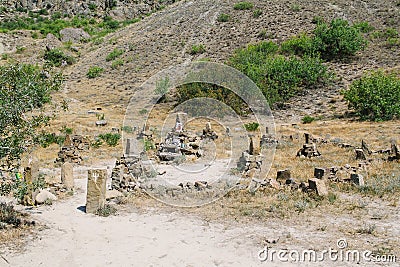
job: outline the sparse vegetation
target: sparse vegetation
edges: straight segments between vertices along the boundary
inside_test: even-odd
[[[199,44],[197,45],[193,45],[191,48],[190,54],[192,55],[201,54],[205,52],[206,50],[204,45],[203,44]]]
[[[255,122],[250,122],[252,123],[248,123],[244,124],[245,129],[248,131],[252,132],[257,131],[259,127],[259,123]]]
[[[350,89],[344,92],[344,97],[349,103],[349,107],[355,110],[362,120],[389,120],[395,118],[400,118],[400,78],[393,73],[387,74],[381,71],[376,72],[370,73],[355,81],[350,85]]]
[[[124,61],[122,59],[118,59],[114,61],[113,60],[111,67],[113,69],[117,69],[122,66],[124,65]]]
[[[255,18],[259,18],[262,14],[263,13],[261,9],[256,9],[255,11],[254,9],[253,16]]]
[[[248,10],[253,8],[254,4],[250,2],[244,1],[243,2],[239,2],[234,5],[234,9],[237,10]]]
[[[71,56],[65,54],[62,50],[58,49],[50,49],[52,50],[47,50],[44,55],[44,58],[47,64],[51,65],[49,66],[54,66],[59,67],[63,65],[64,64],[72,65],[75,61],[75,59]]]
[[[97,78],[95,77],[99,77],[104,70],[103,68],[97,66],[93,66],[91,67],[90,67],[88,71],[86,76],[90,79]]]
[[[217,21],[220,22],[226,22],[230,20],[230,15],[223,13],[222,13],[218,16]]]
[[[315,118],[311,116],[307,115],[303,117],[302,120],[303,124],[307,124],[312,122],[315,121]]]
[[[109,217],[107,216],[115,215],[117,213],[117,209],[114,207],[108,204],[106,204],[103,208],[99,208],[96,212],[96,215],[104,217]]]
[[[119,57],[123,54],[124,54],[125,50],[116,48],[106,56],[106,61],[110,61],[114,60]]]
[[[121,137],[121,135],[117,133],[107,133],[105,134],[100,134],[99,137],[100,139],[105,141],[109,146],[114,147],[117,145]]]

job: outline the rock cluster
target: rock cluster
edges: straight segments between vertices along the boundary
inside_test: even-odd
[[[77,164],[81,163],[82,159],[80,155],[79,151],[88,150],[90,146],[90,141],[86,138],[82,136],[78,135],[72,135],[74,136],[67,135],[65,139],[64,143],[60,150],[58,154],[58,159],[57,157],[56,162],[64,162],[77,163]]]
[[[129,156],[131,157],[122,157],[116,161],[116,166],[113,168],[111,178],[112,180],[111,185],[113,189],[120,191],[131,191],[140,186],[139,180],[142,175],[144,170],[143,166],[139,157]]]
[[[310,138],[310,134],[306,133],[305,134],[305,143],[301,149],[297,152],[297,157],[309,158],[313,157],[317,157],[321,156],[320,152],[317,149],[316,144],[311,142]]]

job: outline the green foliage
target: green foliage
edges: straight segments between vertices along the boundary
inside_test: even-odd
[[[62,145],[65,139],[65,136],[59,136],[54,133],[49,133],[43,132],[38,136],[36,138],[36,142],[41,146],[45,148],[52,144],[55,144]]]
[[[228,14],[222,13],[218,16],[217,21],[220,22],[226,22],[230,20],[230,15]]]
[[[248,110],[247,106],[242,99],[230,90],[219,86],[214,84],[202,83],[188,83],[190,84],[185,84],[177,88],[178,98],[178,104],[194,98],[200,98],[205,97],[214,99],[224,103],[231,108],[238,114],[244,115],[247,114]],[[205,106],[200,104],[198,105],[191,105],[191,111],[188,106],[185,111],[189,113],[193,116],[198,116],[202,114],[206,113],[206,111],[211,112],[218,112],[218,114],[211,114],[217,116],[222,116],[230,111],[229,110],[222,108],[220,104],[215,103],[215,107],[212,107],[213,103],[212,102]]]
[[[103,68],[96,66],[91,66],[88,71],[86,75],[88,77],[86,78],[92,79],[98,77],[99,77],[104,70]]]
[[[169,77],[164,77],[166,78],[160,79],[160,80],[156,82],[156,87],[154,92],[159,95],[163,97],[165,96],[165,95],[168,91],[170,86],[170,82]]]
[[[360,22],[353,25],[353,27],[357,29],[361,32],[364,33],[368,33],[376,29],[367,22]]]
[[[302,59],[295,57],[286,58],[276,54],[279,48],[274,42],[261,42],[236,51],[229,61],[229,64],[245,74],[256,83],[266,97],[270,104],[280,101],[286,100],[300,92],[305,87],[312,87],[324,82],[329,78],[327,68],[322,64],[319,58],[306,56]]]
[[[4,168],[11,167],[25,150],[31,145],[35,143],[36,135],[37,137],[36,129],[48,123],[51,118],[48,114],[44,113],[44,104],[51,102],[51,92],[59,90],[63,80],[61,74],[53,74],[47,70],[32,65],[20,64],[13,64],[0,67],[0,166]]]
[[[255,122],[252,122],[244,124],[245,129],[248,131],[252,132],[257,131],[259,127],[259,123]]]
[[[71,56],[67,55],[62,51],[58,49],[50,49],[52,50],[47,50],[44,55],[44,58],[47,64],[51,65],[49,66],[53,66],[60,67],[63,63],[65,64],[72,65],[75,61],[75,59]]]
[[[120,134],[112,133],[108,133],[104,134],[100,134],[99,137],[99,138],[103,140],[110,146],[115,147],[118,143],[121,137],[121,135]]]
[[[256,9],[255,11],[254,9],[253,16],[255,18],[259,18],[262,14],[263,13],[261,9]]]
[[[122,55],[125,51],[122,49],[115,48],[115,49],[106,56],[106,61],[110,61],[114,60]]]
[[[357,28],[350,26],[347,21],[340,19],[333,19],[330,24],[322,23],[318,24],[313,32],[314,33],[314,37],[313,41],[315,46],[320,53],[322,58],[330,60],[337,58],[344,58],[355,55],[356,52],[364,49],[366,45],[366,41],[361,34]]]
[[[297,55],[302,56],[306,55],[313,56],[317,53],[313,38],[310,37],[306,34],[304,33],[297,36],[292,37],[285,41],[281,44],[281,51],[288,54],[293,55]]]
[[[110,205],[106,204],[103,208],[100,208],[96,211],[96,215],[104,217],[109,217],[107,216],[115,215],[117,211],[118,210],[114,207]]]
[[[294,12],[299,12],[301,10],[301,6],[297,4],[293,4],[290,6],[290,10]]]
[[[400,78],[393,73],[391,74],[386,74],[380,71],[370,73],[355,81],[350,85],[350,89],[344,92],[344,97],[349,103],[349,107],[355,110],[362,120],[373,120],[377,121],[386,120],[390,120],[396,118],[400,118]]]
[[[191,48],[190,54],[192,55],[201,54],[205,52],[205,50],[206,50],[204,45],[203,44],[199,44],[197,45],[193,45]]]
[[[97,9],[97,5],[94,3],[89,3],[89,6],[88,6],[91,11],[95,11]]]
[[[145,139],[144,140],[144,150],[146,151],[153,150],[155,149],[155,145],[154,144],[151,140]]]
[[[113,69],[117,69],[122,66],[124,65],[124,61],[122,59],[118,59],[114,61],[113,60],[111,67]]]
[[[148,110],[144,108],[140,110],[139,113],[140,115],[144,115],[148,113]]]
[[[0,229],[2,229],[9,225],[16,227],[20,226],[21,224],[20,214],[17,212],[11,204],[3,203],[5,202],[0,202]]]
[[[7,60],[9,58],[9,54],[4,53],[4,54],[1,55],[1,59],[3,60]]]
[[[130,126],[124,126],[120,129],[123,131],[127,133],[133,133],[133,128]]]
[[[254,5],[253,4],[253,3],[245,1],[237,3],[236,3],[233,8],[236,10],[247,10],[252,9]]]
[[[312,122],[315,121],[315,118],[311,116],[307,115],[303,117],[302,120],[303,124],[307,124]]]

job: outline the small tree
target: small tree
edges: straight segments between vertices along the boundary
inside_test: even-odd
[[[368,74],[352,83],[349,90],[344,92],[344,97],[349,103],[349,107],[354,109],[362,120],[389,120],[395,118],[400,118],[400,79],[394,74],[386,74],[380,71]]]
[[[10,170],[16,164],[22,154],[29,147],[35,144],[37,134],[36,130],[40,127],[48,123],[51,117],[44,112],[44,104],[51,102],[51,92],[59,90],[63,80],[61,74],[51,74],[47,69],[41,69],[37,66],[21,64],[14,64],[0,67],[0,169]]]

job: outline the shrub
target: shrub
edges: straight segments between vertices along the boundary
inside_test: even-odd
[[[18,227],[21,223],[20,214],[16,211],[15,211],[13,206],[9,204],[2,202],[0,202],[0,229],[5,228],[3,225],[11,225],[15,227]]]
[[[259,123],[255,122],[250,122],[252,123],[248,123],[244,124],[245,129],[248,131],[256,131],[259,127]]]
[[[381,71],[376,71],[368,74],[352,83],[349,90],[344,92],[344,97],[349,103],[349,108],[354,109],[361,119],[366,120],[376,120],[374,121],[389,120],[395,118],[400,118],[400,78],[393,74],[386,74]]]
[[[312,56],[316,54],[316,50],[313,38],[309,37],[307,34],[303,33],[298,36],[291,37],[291,38],[285,41],[281,44],[281,50],[282,52],[294,55],[300,55],[298,56],[308,55]]]
[[[376,29],[367,22],[360,22],[353,25],[353,27],[357,29],[361,32],[364,33],[368,33]]]
[[[44,58],[48,65],[59,67],[64,63],[70,65],[74,63],[75,61],[75,59],[71,56],[67,55],[62,51],[58,49],[50,49],[52,50],[47,50],[44,55]]]
[[[349,56],[353,56],[356,52],[364,49],[366,45],[366,41],[361,34],[357,28],[350,26],[347,21],[340,19],[333,19],[329,25],[325,23],[321,23],[317,25],[313,33],[315,34],[313,41],[315,46],[320,53],[322,57],[328,60],[338,58],[344,58]]]
[[[88,71],[86,76],[90,79],[97,78],[95,77],[99,77],[104,70],[103,68],[97,66],[93,66],[91,67],[90,67]]]
[[[118,69],[119,67],[124,65],[124,61],[122,59],[118,59],[114,61],[113,60],[111,67],[113,69]]]
[[[303,117],[302,120],[303,124],[307,124],[312,122],[315,121],[315,118],[311,116],[307,115]]]
[[[190,52],[191,55],[201,54],[205,52],[205,46],[203,44],[199,44],[197,45],[193,45]]]
[[[119,134],[109,133],[105,133],[107,134],[101,134],[100,133],[99,138],[105,141],[108,145],[113,147],[117,145],[121,137],[121,135]]]
[[[235,10],[247,10],[252,9],[254,5],[250,2],[244,1],[245,2],[240,2],[235,4],[234,7]]]
[[[256,9],[255,11],[254,9],[253,16],[255,18],[259,18],[262,14],[262,10],[260,9]]]
[[[218,16],[217,21],[220,22],[226,22],[230,20],[230,15],[222,13]]]
[[[122,49],[115,48],[114,50],[107,55],[106,60],[106,61],[110,61],[114,60],[122,55],[125,51]]]

